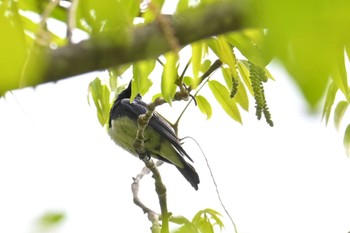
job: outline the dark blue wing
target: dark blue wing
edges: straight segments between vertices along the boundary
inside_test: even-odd
[[[186,156],[189,160],[193,162],[193,161],[182,147],[177,136],[176,135],[172,127],[158,114],[155,111],[148,124],[165,139],[169,141],[176,149],[181,155]],[[124,108],[117,110],[122,114],[127,116],[133,119],[137,119],[139,115],[146,113],[147,109],[146,103],[141,100],[135,99],[131,104],[129,99],[124,99],[120,101],[120,108]]]

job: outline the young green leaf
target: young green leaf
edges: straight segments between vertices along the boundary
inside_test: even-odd
[[[332,68],[331,73],[331,77],[335,84],[337,84],[338,88],[343,92],[344,96],[348,99],[350,99],[349,92],[348,84],[347,75],[345,64],[344,54],[342,53],[336,55],[336,58],[334,62],[335,63]]]
[[[170,53],[165,54],[166,62],[164,66],[164,68],[161,83],[161,92],[162,90],[163,97],[167,103],[171,104],[176,90],[176,84],[175,84],[178,77],[177,72],[177,67],[178,55],[172,52],[168,52]]]
[[[230,99],[230,94],[227,88],[217,81],[216,80],[212,80],[208,82],[209,87],[211,90],[216,99],[222,107],[227,114],[233,119],[238,122],[242,124],[242,121],[240,113],[235,100],[231,98]]]
[[[244,83],[248,89],[251,95],[253,96],[254,94],[253,89],[251,85],[250,75],[248,62],[246,61],[239,60],[238,63],[238,68],[240,75],[241,76]]]
[[[183,79],[183,83],[187,86],[191,86],[192,85],[194,81],[193,78],[189,77],[190,76],[185,76]]]
[[[198,104],[198,107],[202,113],[204,113],[207,117],[207,119],[210,119],[212,115],[212,109],[210,104],[205,97],[201,95],[196,95],[198,96],[195,96],[197,104]]]
[[[260,29],[249,29],[237,32],[226,35],[225,37],[228,42],[235,47],[250,61],[260,66],[260,67],[264,67],[270,62],[271,58],[265,54],[264,54],[262,49],[263,45],[264,32]]]
[[[147,12],[144,12],[143,16],[145,20],[145,23],[147,23],[151,22],[156,19],[161,12],[162,6],[163,8],[164,0],[153,0],[148,3],[148,7],[146,11]],[[129,1],[131,0],[126,0]]]
[[[62,212],[49,212],[44,214],[37,220],[37,224],[42,227],[44,227],[47,229],[55,227],[61,224],[65,219],[65,214]]]
[[[107,124],[109,117],[109,113],[111,105],[110,100],[110,92],[107,86],[101,83],[101,81],[98,77],[89,84],[88,101],[90,105],[90,99],[91,97],[93,101],[97,111],[97,116],[101,126],[103,126]]]
[[[189,7],[189,0],[179,0],[179,1],[176,8],[176,13],[180,13],[188,9]]]
[[[214,233],[214,229],[213,224],[212,225],[210,221],[208,221],[210,220],[206,218],[202,218],[202,220],[201,218],[197,225],[199,230],[199,232],[212,233]]]
[[[221,219],[220,220],[221,214],[214,210],[212,209],[208,208],[203,210],[198,211],[194,217],[193,218],[192,222],[200,231],[201,232],[214,232],[214,226],[217,225],[222,229],[224,226],[224,225]]]
[[[324,119],[326,120],[326,124],[328,124],[328,122],[330,114],[335,98],[336,94],[338,90],[338,89],[337,85],[333,82],[331,82],[328,89],[326,99],[324,105],[322,117],[322,119]]]
[[[228,65],[230,69],[232,74],[234,77],[238,77],[238,74],[236,68],[236,58],[234,54],[233,49],[225,40],[226,39],[222,36],[221,36],[216,39],[207,40],[206,42],[207,44],[214,53],[219,57],[222,62]]]
[[[222,70],[223,77],[225,81],[227,86],[230,89],[231,88],[233,84],[231,72],[229,68],[224,68],[224,67],[220,70]]]
[[[141,61],[133,65],[133,85],[131,100],[134,99],[137,94],[141,94],[142,96],[146,94],[153,83],[152,82],[150,78],[149,80],[149,76],[154,69],[156,61],[154,60],[144,60],[146,61]]]
[[[350,104],[346,101],[340,101],[337,105],[334,112],[334,123],[337,130],[339,130],[340,125],[341,123],[341,121],[349,105]]]
[[[232,74],[234,77],[238,77],[238,74],[236,68],[236,58],[234,54],[233,49],[225,40],[224,37],[219,37],[218,40],[220,52],[219,56],[221,60],[229,66]]]
[[[345,46],[346,56],[347,54],[348,61],[350,61],[350,42],[348,41]]]
[[[204,60],[204,61],[201,66],[200,70],[203,74],[204,73],[209,69],[211,65],[211,61],[208,59]]]
[[[137,1],[123,0],[116,1],[114,0],[104,0],[102,5],[100,1],[90,0],[85,0],[83,1],[79,1],[77,11],[77,15],[80,22],[85,22],[88,26],[84,26],[88,31],[91,27],[91,33],[95,36],[106,35],[110,36],[115,40],[120,43],[128,43],[128,32],[129,27],[133,24],[134,18],[138,15],[139,11],[139,4]]]
[[[2,1],[0,4],[0,25],[2,37],[1,35],[0,40],[0,78],[1,82],[0,89],[0,96],[4,94],[6,91],[17,88],[24,82],[32,83],[32,80],[28,80],[29,75],[25,75],[21,78],[25,62],[27,62],[28,56],[27,58],[28,49],[25,38],[24,30],[21,23],[20,16],[15,6],[15,2],[9,1]],[[33,74],[38,78],[40,78],[36,76],[41,76]]]
[[[343,143],[345,151],[348,157],[350,157],[350,124],[349,124],[346,129],[344,134]]]
[[[241,81],[239,79],[238,81],[238,89],[237,93],[235,97],[236,102],[246,111],[249,111],[249,101],[247,92],[245,87]]]
[[[236,80],[237,84],[238,84],[237,88],[237,92],[234,98],[239,105],[246,111],[250,110],[249,109],[249,101],[247,93],[245,88],[243,84],[240,80]],[[231,76],[231,72],[229,68],[222,68],[223,77],[224,77],[228,89],[232,89],[233,85],[233,77]]]
[[[192,56],[191,60],[192,64],[192,69],[194,80],[194,84],[193,89],[195,89],[198,84],[199,80],[199,74],[201,66],[201,63],[203,51],[203,43],[201,42],[196,42],[191,45],[192,49]]]

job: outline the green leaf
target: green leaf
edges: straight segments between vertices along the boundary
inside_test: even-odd
[[[264,28],[269,28],[269,34],[268,39],[269,49],[282,63],[291,75],[311,107],[315,108],[320,99],[322,98],[329,82],[329,78],[335,63],[335,59],[340,53],[344,53],[345,41],[349,41],[350,31],[345,29],[350,27],[350,17],[347,10],[350,9],[350,1],[342,0],[334,4],[327,1],[320,1],[314,0],[304,1],[300,0],[290,1],[271,1],[255,1],[257,11],[254,19],[256,23],[264,26]]]
[[[206,219],[201,219],[198,224],[198,228],[200,232],[209,233],[214,233],[214,229],[212,224]]]
[[[165,54],[166,62],[164,66],[164,68],[161,83],[161,89],[164,100],[168,103],[171,104],[176,91],[176,84],[175,84],[178,77],[177,71],[177,67],[178,55],[172,52],[168,52],[170,53]]]
[[[326,124],[328,124],[328,122],[330,114],[335,98],[336,94],[338,90],[338,89],[337,85],[333,82],[331,82],[331,84],[329,86],[326,98],[324,105],[322,117],[322,119],[324,119],[326,120]]]
[[[345,51],[349,62],[350,60],[350,43],[348,40],[347,43],[345,45]]]
[[[179,0],[179,1],[176,8],[176,13],[180,13],[186,11],[189,7],[189,0]]]
[[[153,0],[149,2],[149,5],[147,11],[143,13],[143,17],[145,21],[145,23],[148,23],[154,21],[158,16],[161,12],[161,10],[164,4],[164,0]]]
[[[190,76],[185,76],[183,79],[183,83],[187,86],[191,86],[192,85],[194,81],[193,78],[189,77]]]
[[[204,61],[201,66],[200,70],[203,74],[204,73],[209,69],[211,65],[211,61],[208,59],[204,60]]]
[[[267,68],[264,68],[265,73],[268,78],[274,81],[275,81],[275,79],[272,74],[271,74]]]
[[[350,157],[350,124],[349,124],[346,129],[344,134],[343,143],[345,151],[348,157]]]
[[[137,62],[137,63],[133,65],[133,84],[132,95],[130,99],[133,100],[137,94],[141,94],[142,96],[146,94],[153,83],[149,77],[152,72],[154,69],[156,61],[154,60],[144,60],[146,61]]]
[[[222,67],[222,73],[227,86],[229,89],[232,88],[233,83],[232,78],[233,78],[231,74],[231,72],[229,68],[226,68]]]
[[[152,102],[153,102],[157,99],[155,98],[162,97],[164,96],[160,93],[156,94],[152,96]]]
[[[121,43],[127,43],[128,39],[128,29],[133,23],[134,18],[138,16],[139,10],[139,4],[137,1],[123,0],[115,1],[117,0],[104,0],[102,5],[100,1],[90,0],[85,0],[83,1],[79,1],[78,6],[77,12],[79,17],[79,21],[84,21],[88,25],[87,30],[90,26],[93,37],[94,36],[106,35],[110,36],[118,42]]]
[[[173,232],[176,233],[205,233],[203,232],[199,232],[197,228],[193,223],[189,222],[188,222],[178,229]]]
[[[234,77],[238,77],[238,74],[236,68],[236,58],[234,54],[233,49],[225,40],[223,36],[219,36],[216,42],[216,47],[218,50],[218,54],[217,54],[221,61],[229,66],[232,74]]]
[[[63,221],[65,218],[65,214],[61,212],[48,212],[41,216],[38,220],[38,225],[39,225],[46,228],[51,228],[56,226],[63,222]]]
[[[236,75],[236,60],[235,56],[233,52],[233,48],[223,39],[225,38],[221,36],[221,37],[213,39],[207,40],[206,41],[207,44],[212,51],[219,57],[221,61],[229,66],[233,75]]]
[[[246,111],[250,110],[249,109],[249,101],[247,93],[245,88],[240,80],[236,80],[238,83],[238,89],[237,93],[234,98],[239,105]],[[228,89],[232,89],[233,85],[232,77],[231,74],[230,69],[226,68],[222,68],[222,72]]]
[[[240,75],[241,76],[244,83],[248,89],[251,95],[254,96],[253,87],[252,89],[250,77],[249,66],[248,62],[246,61],[239,60],[238,63],[238,68]]]
[[[210,214],[212,219],[216,222],[213,223],[219,225],[219,226],[221,229],[225,226],[224,225],[221,219],[219,219],[223,216],[220,213],[212,209],[208,208],[206,208],[205,211],[206,213]]]
[[[201,95],[196,95],[198,96],[195,96],[197,104],[198,104],[198,109],[199,107],[200,111],[206,115],[207,115],[207,120],[211,118],[212,114],[212,109],[210,104],[205,97]]]
[[[334,60],[335,63],[332,70],[331,71],[331,77],[335,84],[336,83],[338,87],[341,91],[342,91],[344,95],[348,100],[350,99],[349,92],[347,77],[347,74],[345,65],[345,61],[343,52],[336,55],[338,56]]]
[[[349,105],[350,104],[346,101],[340,101],[337,105],[334,112],[334,123],[337,130],[339,130],[340,124],[343,117]]]
[[[232,45],[238,49],[248,60],[260,66],[260,67],[264,67],[270,62],[271,58],[263,49],[264,47],[263,38],[264,40],[264,34],[263,30],[259,29],[247,29],[242,31],[229,34],[225,36],[226,40]]]
[[[198,228],[200,232],[214,232],[214,226],[217,225],[222,229],[224,226],[222,221],[220,218],[222,217],[221,214],[214,210],[209,208],[206,209],[198,211],[194,217],[193,216],[192,223]]]
[[[201,42],[196,42],[191,45],[192,49],[192,59],[191,57],[192,68],[194,80],[194,84],[193,88],[194,90],[197,86],[199,82],[199,74],[201,67],[201,63],[203,52],[203,43]]]
[[[238,91],[235,97],[234,98],[239,105],[246,111],[249,111],[249,102],[248,95],[243,83],[239,80],[238,79],[239,84],[238,87]]]
[[[209,87],[211,90],[216,99],[222,107],[227,114],[233,119],[238,122],[242,124],[242,121],[240,113],[238,109],[236,101],[234,99],[230,98],[230,94],[227,88],[217,81],[216,80],[212,80],[208,82]]]
[[[101,81],[99,78],[95,78],[89,85],[88,91],[88,102],[90,105],[90,99],[91,97],[93,101],[97,111],[97,115],[99,122],[101,126],[105,126],[108,122],[109,118],[109,113],[111,105],[110,98],[110,92],[107,86],[101,83]]]
[[[2,37],[1,35],[0,40],[0,68],[0,96],[4,94],[6,91],[20,87],[21,83],[28,81],[30,82],[32,80],[27,80],[29,76],[23,76],[21,80],[21,78],[24,67],[24,65],[28,58],[27,55],[28,51],[27,45],[25,41],[25,36],[18,12],[13,1],[5,1],[0,3],[0,25]]]

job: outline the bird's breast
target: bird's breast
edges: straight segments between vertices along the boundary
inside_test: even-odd
[[[137,130],[137,123],[131,119],[125,116],[123,117],[119,117],[111,121],[111,126],[108,130],[108,133],[114,142],[121,147],[129,152],[134,155],[136,155],[136,153],[134,149],[133,143],[135,139]]]

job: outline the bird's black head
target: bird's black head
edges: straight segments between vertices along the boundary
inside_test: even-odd
[[[126,89],[123,90],[117,97],[115,101],[115,103],[121,101],[122,99],[126,99],[131,97],[131,93],[132,81],[130,81],[129,84]]]
[[[126,99],[130,99],[132,92],[132,81],[130,81],[126,89],[123,90],[117,97],[114,103],[120,102],[121,100]],[[139,94],[137,94],[135,98],[137,99],[141,99],[141,95]]]
[[[130,99],[132,91],[132,81],[130,81],[126,89],[125,89],[121,92],[120,93],[115,100],[110,111],[109,127],[111,127],[111,120],[124,115],[128,113],[126,112],[125,112],[124,108],[120,107],[121,105],[121,101],[125,99]],[[134,98],[140,100],[141,100],[141,95],[137,94],[138,95]]]

